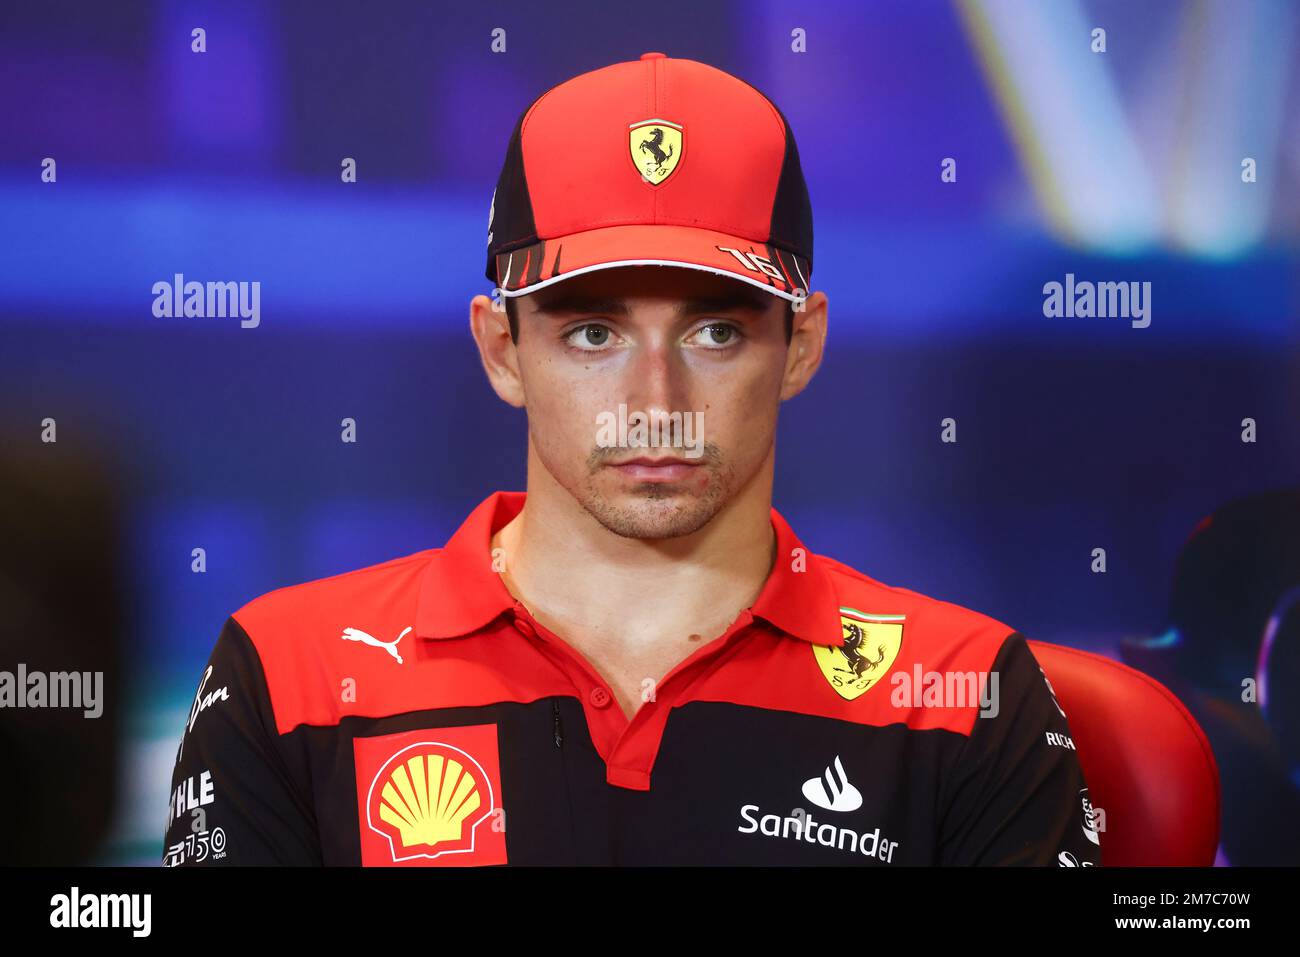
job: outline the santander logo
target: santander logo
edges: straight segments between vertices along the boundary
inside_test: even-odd
[[[809,779],[802,785],[802,793],[812,803],[824,809],[840,812],[849,812],[859,809],[862,805],[862,797],[860,791],[848,781],[839,756],[835,755],[832,766],[825,768],[822,776]]]

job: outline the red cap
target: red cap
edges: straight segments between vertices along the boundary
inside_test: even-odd
[[[793,134],[783,114],[766,96],[742,80],[706,64],[653,52],[575,77],[543,93],[520,116],[511,138],[490,209],[486,276],[507,296],[523,295],[585,272],[625,265],[665,265],[705,270],[741,280],[793,301],[808,295],[813,237],[811,208]]]

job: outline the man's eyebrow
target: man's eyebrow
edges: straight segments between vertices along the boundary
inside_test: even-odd
[[[565,293],[542,298],[539,294],[535,304],[535,311],[540,314],[593,313],[602,313],[614,315],[626,315],[627,311],[626,303],[621,299],[592,297],[569,293]]]
[[[580,294],[565,292],[546,297],[539,297],[534,310],[540,314],[602,314],[626,316],[628,312],[626,301],[618,298],[584,296]],[[715,296],[693,297],[684,300],[678,305],[677,313],[681,316],[737,310],[751,310],[763,312],[769,307],[772,297],[760,291],[739,290]]]

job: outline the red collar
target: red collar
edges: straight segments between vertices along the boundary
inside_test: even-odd
[[[437,639],[459,637],[479,630],[517,604],[494,569],[490,549],[491,536],[515,517],[524,505],[527,493],[498,491],[492,494],[473,510],[443,548],[432,553],[422,578],[415,623],[417,637]],[[835,644],[841,639],[841,628],[835,590],[818,557],[807,550],[774,507],[770,517],[776,533],[776,558],[771,571],[750,611],[790,636],[821,644]]]

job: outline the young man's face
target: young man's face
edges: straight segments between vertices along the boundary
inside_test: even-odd
[[[475,332],[494,386],[506,401],[526,407],[533,451],[550,475],[605,527],[623,537],[658,539],[687,535],[702,527],[756,476],[768,481],[779,402],[801,390],[820,361],[826,297],[816,293],[795,316],[792,340],[786,342],[785,300],[736,280],[685,268],[648,266],[607,269],[579,276],[518,299],[518,344],[509,344],[504,312],[492,320],[475,307]],[[682,426],[671,431],[637,433],[638,413]]]

